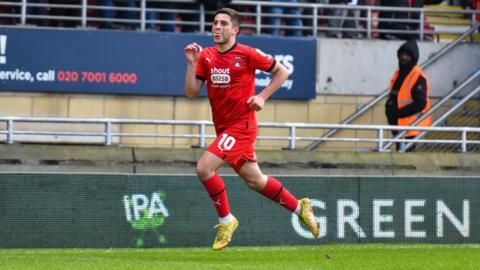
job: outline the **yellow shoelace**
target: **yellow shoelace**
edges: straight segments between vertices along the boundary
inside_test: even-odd
[[[228,238],[227,234],[228,230],[228,224],[218,224],[214,227],[217,229],[217,234],[216,236],[217,240],[227,240]]]

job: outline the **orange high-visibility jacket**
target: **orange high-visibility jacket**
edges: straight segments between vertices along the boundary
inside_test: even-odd
[[[412,123],[417,120],[419,116],[429,110],[431,106],[429,98],[429,84],[428,79],[418,65],[415,65],[410,72],[405,78],[399,90],[397,97],[397,104],[398,110],[414,102],[412,98],[412,93],[413,87],[421,75],[426,81],[426,105],[424,109],[420,112],[410,116],[398,118],[398,126],[408,126]],[[416,126],[431,126],[432,122],[431,114]],[[393,76],[390,85],[391,92],[398,77],[399,71],[397,70]],[[418,131],[408,131],[404,137],[413,137],[418,135],[422,132]]]

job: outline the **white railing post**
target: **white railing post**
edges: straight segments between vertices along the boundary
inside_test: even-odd
[[[111,143],[112,137],[112,125],[111,121],[107,121],[105,124],[105,145],[110,146],[112,142]]]
[[[81,15],[81,26],[84,28],[86,28],[87,24],[87,7],[88,3],[87,0],[82,0]]]
[[[384,129],[380,128],[378,130],[378,135],[377,150],[378,152],[382,152],[384,151],[383,146],[383,142],[384,138],[383,134],[383,130]]]
[[[257,34],[261,34],[261,24],[262,16],[261,18],[262,13],[262,9],[260,4],[257,4],[256,7],[256,32]]]
[[[366,21],[367,29],[367,38],[370,39],[372,38],[372,26],[373,22],[372,17],[372,10],[370,6],[368,6],[367,13],[367,23]]]
[[[199,129],[199,136],[200,134],[199,142],[199,146],[202,148],[204,148],[206,144],[206,128],[205,123],[201,123]]]
[[[419,25],[420,31],[420,36],[419,38],[422,42],[424,39],[424,15],[425,17],[424,9],[422,9],[420,13],[420,19],[419,17],[420,21]]]
[[[290,136],[288,149],[292,150],[296,148],[296,128],[295,126],[291,126],[289,130],[290,130]]]
[[[475,25],[477,25],[476,16],[476,13],[474,12],[472,12],[471,17],[471,27],[475,27]],[[471,42],[474,42],[476,39],[478,31],[478,26],[477,27],[477,29],[477,30],[476,30],[472,32],[470,38],[471,36]]]
[[[145,31],[146,29],[146,0],[141,0],[140,8],[141,6],[140,15],[140,27],[141,31]]]
[[[200,29],[199,29],[201,33],[203,33],[205,32],[205,28],[206,22],[205,23],[206,18],[205,9],[203,4],[201,3],[200,2],[199,10],[200,14],[199,15],[199,25]]]
[[[22,0],[21,11],[21,25],[25,25],[26,23],[27,4],[27,0]]]
[[[316,6],[314,7],[313,8],[313,13],[312,11],[313,17],[312,21],[313,19],[312,25],[313,29],[312,30],[312,36],[315,37],[317,36],[318,30],[318,10]]]
[[[461,135],[461,152],[463,153],[467,152],[467,132],[464,128],[464,130],[462,130]]]
[[[12,119],[8,119],[7,124],[7,132],[8,130],[7,137],[7,143],[9,144],[13,144],[13,121]]]

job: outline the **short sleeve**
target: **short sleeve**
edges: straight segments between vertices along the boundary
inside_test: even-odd
[[[205,63],[204,58],[205,58],[205,54],[202,52],[197,63],[196,70],[196,77],[198,80],[205,81],[207,76],[206,73]]]
[[[259,49],[254,48],[250,48],[249,52],[250,64],[251,68],[254,69],[258,69],[267,72],[271,72],[275,66],[276,62],[274,58],[270,55],[268,55]]]

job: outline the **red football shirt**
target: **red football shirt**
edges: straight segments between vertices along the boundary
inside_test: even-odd
[[[255,111],[249,108],[247,101],[249,97],[255,95],[255,69],[270,72],[274,67],[276,62],[272,57],[259,50],[239,43],[235,43],[232,48],[222,53],[218,51],[216,47],[209,47],[204,49],[201,53],[196,70],[196,78],[206,82],[208,91],[208,96],[211,105],[213,121],[217,132],[227,127],[245,122],[251,120],[255,120]]]

